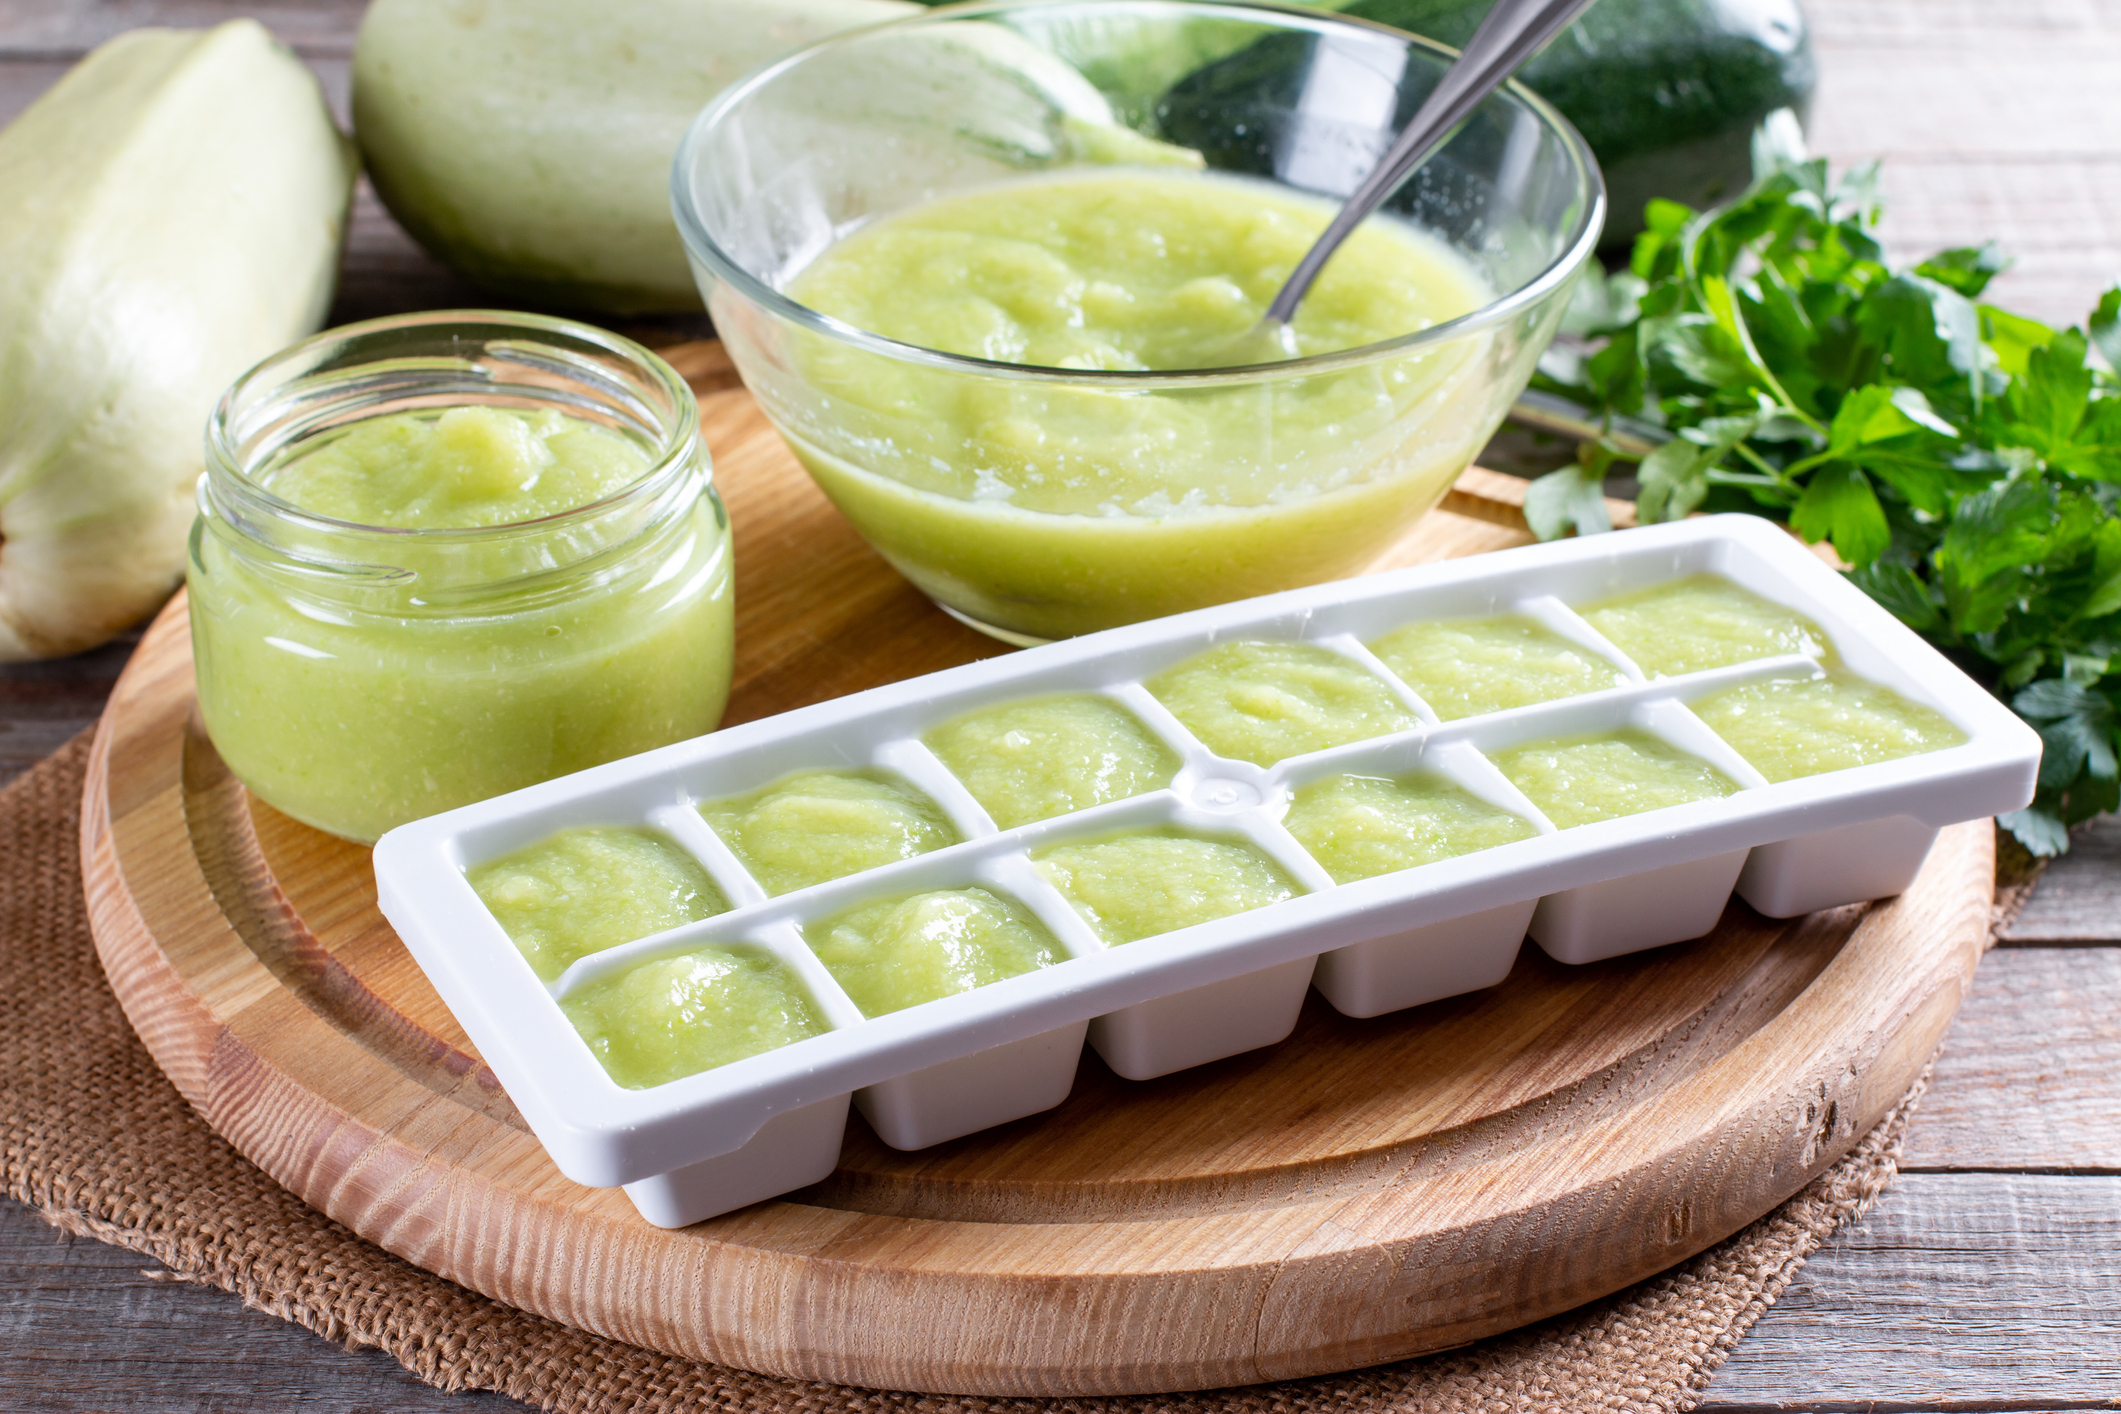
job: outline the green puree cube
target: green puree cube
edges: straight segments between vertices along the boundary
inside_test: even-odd
[[[1429,704],[1441,720],[1452,720],[1624,685],[1628,678],[1608,662],[1527,617],[1511,615],[1482,620],[1417,623],[1398,629],[1369,645],[1379,658]]]
[[[1807,679],[1774,679],[1733,688],[1694,705],[1695,712],[1769,781],[1778,782],[1962,745],[1967,736],[1940,714],[1843,671]]]
[[[864,1014],[872,1017],[970,990],[1064,960],[1059,944],[1036,917],[1019,905],[976,886],[867,902],[805,927],[805,940]]]
[[[1283,824],[1338,883],[1348,883],[1532,837],[1537,831],[1530,822],[1490,804],[1435,773],[1420,772],[1394,779],[1347,774],[1315,782],[1296,792]]]
[[[613,1080],[629,1089],[649,1088],[820,1034],[826,1030],[795,974],[771,955],[751,948],[711,946],[687,954],[654,960],[577,989],[561,1001],[561,1007]]]
[[[699,864],[671,841],[649,829],[598,825],[562,830],[526,848],[468,871],[467,879],[542,980],[552,981],[578,958],[728,910],[728,903]]]
[[[1607,737],[1534,743],[1495,755],[1495,765],[1561,829],[1733,794],[1739,787],[1714,767],[1643,733],[1626,732]]]
[[[1153,830],[1049,846],[1031,855],[1036,867],[1077,908],[1103,943],[1115,946],[1272,904],[1303,892],[1274,863],[1243,842],[1192,837],[1172,830]]]
[[[1103,696],[1085,694],[1027,700],[973,712],[930,731],[923,740],[1003,829],[1154,791],[1167,785],[1181,764],[1177,756],[1121,705]]]
[[[821,771],[793,774],[755,793],[702,804],[700,813],[769,895],[778,895],[943,848],[959,841],[955,831],[934,801],[900,780],[878,774]]]
[[[1834,657],[1823,632],[1804,616],[1752,593],[1719,576],[1702,573],[1581,609],[1582,616],[1651,677],[1671,676],[1778,655],[1803,654],[1830,666]]]
[[[1192,657],[1147,682],[1148,690],[1212,751],[1224,757],[1268,766],[1286,758],[1415,727],[1419,721],[1384,681],[1357,662],[1329,649],[1306,643],[1247,641],[1222,644]]]

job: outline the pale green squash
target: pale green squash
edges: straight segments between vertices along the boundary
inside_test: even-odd
[[[254,21],[236,20],[206,31],[134,30],[98,48],[0,134],[0,660],[55,656],[101,643],[154,609],[180,579],[207,419],[223,390],[250,365],[318,327],[333,291],[355,164],[309,71]]]

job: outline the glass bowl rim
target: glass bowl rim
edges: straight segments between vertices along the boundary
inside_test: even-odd
[[[693,120],[673,159],[670,180],[673,215],[687,253],[747,300],[807,330],[880,356],[960,373],[1086,387],[1132,389],[1212,386],[1258,382],[1262,375],[1299,376],[1336,371],[1421,352],[1505,322],[1543,300],[1592,258],[1603,228],[1607,199],[1601,170],[1585,139],[1551,104],[1513,78],[1497,89],[1560,138],[1578,176],[1584,201],[1576,222],[1553,261],[1516,287],[1468,313],[1391,340],[1277,362],[1216,369],[1144,370],[1082,370],[1010,363],[942,351],[894,340],[814,310],[766,283],[728,254],[704,227],[693,192],[696,154],[712,129],[747,98],[795,67],[829,52],[866,42],[880,34],[1027,10],[1078,8],[1113,0],[968,0],[833,34],[757,70],[714,97]],[[1449,60],[1459,51],[1435,41],[1367,19],[1273,0],[1124,0],[1131,5],[1225,16],[1250,12],[1288,22],[1286,29],[1375,31]]]

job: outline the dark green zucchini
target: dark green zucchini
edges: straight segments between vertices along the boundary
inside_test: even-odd
[[[1731,197],[1750,181],[1750,134],[1765,116],[1787,106],[1803,118],[1817,79],[1807,27],[1796,0],[1599,0],[1574,25],[1525,65],[1519,77],[1570,119],[1597,155],[1609,189],[1608,239],[1628,238],[1640,229],[1642,206],[1654,196],[1706,207]],[[1342,11],[1460,47],[1487,12],[1490,0],[1352,0]]]
[[[1520,77],[1578,127],[1599,159],[1609,190],[1608,242],[1624,242],[1639,231],[1643,207],[1651,197],[1665,197],[1703,208],[1733,196],[1750,181],[1750,133],[1767,114],[1787,106],[1803,117],[1817,79],[1807,26],[1796,0],[1600,0],[1524,68]],[[1192,43],[1167,42],[1158,53],[1132,53],[1111,35],[1092,35],[1078,58],[1088,75],[1116,99],[1131,120],[1157,112],[1167,139],[1195,146],[1219,125],[1210,115],[1253,84],[1265,84],[1249,96],[1255,106],[1294,101],[1308,50],[1302,36],[1272,37],[1232,55],[1221,35],[1204,21]],[[1489,10],[1491,0],[1308,0],[1313,3],[1460,47]],[[1185,73],[1188,56],[1198,68],[1171,86],[1162,103],[1142,102],[1141,83]],[[1215,166],[1256,170],[1256,163],[1234,152],[1209,154]]]

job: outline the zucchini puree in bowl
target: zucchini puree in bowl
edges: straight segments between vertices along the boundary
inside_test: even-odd
[[[768,396],[793,448],[839,508],[894,565],[931,596],[985,624],[1037,639],[1065,636],[1333,577],[1360,568],[1441,496],[1491,431],[1485,334],[1316,373],[1275,372],[1186,387],[1073,383],[939,367],[812,335],[791,350],[806,406]],[[1109,171],[1034,178],[964,193],[877,219],[831,245],[787,286],[791,298],[831,318],[904,344],[1006,364],[1106,373],[1200,369],[1252,327],[1334,208],[1265,184],[1203,173]],[[1306,357],[1388,341],[1477,310],[1493,298],[1479,274],[1441,241],[1400,222],[1373,218],[1338,251],[1300,307],[1293,328]]]

